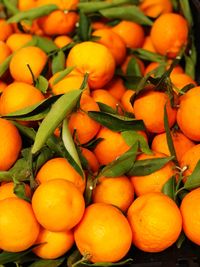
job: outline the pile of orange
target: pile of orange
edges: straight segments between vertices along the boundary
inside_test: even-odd
[[[200,210],[199,206],[200,196],[199,162],[200,158],[200,91],[191,68],[187,68],[187,59],[194,62],[195,55],[191,43],[192,26],[182,6],[174,7],[171,0],[144,0],[138,5],[121,1],[117,4],[111,1],[45,0],[18,0],[16,6],[10,7],[6,0],[2,7],[2,13],[6,16],[0,19],[0,192],[0,265],[4,265],[4,253],[19,253],[28,250],[26,257],[30,257],[30,263],[41,259],[54,260],[63,256],[67,263],[76,249],[78,253],[78,263],[116,262],[126,259],[132,245],[145,252],[161,252],[176,243],[182,233],[195,244],[200,245]],[[137,13],[136,18],[129,15],[121,18],[119,13],[124,9]],[[36,254],[37,258],[32,257],[32,253]],[[76,264],[75,258],[71,264]]]

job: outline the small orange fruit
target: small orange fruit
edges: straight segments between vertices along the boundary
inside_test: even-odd
[[[1,171],[5,171],[7,170],[14,164],[18,157],[21,150],[22,144],[22,140],[20,135],[17,129],[10,121],[0,118],[0,169]]]
[[[186,236],[194,243],[198,245],[200,245],[200,236],[199,232],[200,214],[199,204],[200,198],[200,188],[196,188],[187,194],[183,199],[180,208],[181,213],[183,220],[183,230]]]
[[[106,90],[102,89],[96,89],[91,92],[91,95],[95,102],[99,102],[105,104],[109,106],[115,110],[117,109],[119,105],[119,101]]]
[[[5,19],[0,19],[0,41],[6,41],[7,38],[13,33],[13,29],[11,24],[7,23]]]
[[[25,45],[32,40],[32,36],[31,34],[21,33],[13,33],[13,34],[9,36],[6,42],[6,43],[11,50],[13,52],[14,52],[21,48]]]
[[[72,38],[66,35],[61,35],[57,36],[54,40],[54,43],[60,48],[61,48],[67,45],[73,41]]]
[[[106,165],[111,162],[124,153],[129,149],[129,147],[126,143],[122,136],[120,132],[114,132],[105,127],[102,127],[96,137],[98,140],[98,138],[102,138],[103,140],[97,144],[97,145],[94,150],[94,152],[98,160],[101,165]]]
[[[50,231],[57,232],[69,230],[73,228],[81,219],[83,215],[85,207],[84,199],[82,193],[75,186],[72,182],[62,179],[55,179],[43,183],[36,189],[33,195],[32,200],[32,204],[33,210],[38,221],[44,228]]]
[[[173,9],[172,4],[170,0],[143,0],[139,6],[144,13],[146,15],[150,17],[156,18],[157,17],[162,14],[167,13],[173,12],[172,11]]]
[[[1,200],[12,197],[17,197],[17,196],[14,192],[14,184],[13,182],[9,182],[7,183],[6,183],[0,186],[0,200]],[[31,192],[30,186],[27,184],[25,184],[25,189],[26,197],[30,198],[32,193]]]
[[[99,163],[97,159],[97,158],[93,152],[86,148],[82,147],[80,147],[82,153],[85,158],[86,159],[91,170],[91,171],[96,172],[99,170]]]
[[[120,100],[122,96],[126,89],[126,88],[123,81],[120,77],[114,76],[114,77],[110,82],[105,85],[107,86],[104,86],[105,91],[106,90],[113,96],[117,99]]]
[[[39,233],[39,225],[35,218],[31,205],[31,204],[26,201],[19,198],[8,198],[0,201],[0,247],[4,250],[11,252],[19,252],[27,249],[32,246],[35,242]]]
[[[101,44],[89,41],[88,41],[77,44],[70,51],[67,58],[66,65],[69,66],[76,66],[76,71],[83,74],[88,73],[89,75],[88,82],[90,87],[95,89],[101,88],[109,82],[112,78],[114,74],[115,68],[115,61],[111,53],[108,48]]]
[[[144,40],[144,42],[142,48],[146,50],[151,52],[156,53],[156,51],[154,47],[150,36],[146,36]]]
[[[165,13],[167,14],[163,14],[156,19],[152,27],[150,36],[156,51],[162,55],[166,55],[168,57],[173,58],[177,56],[182,46],[186,45],[187,44],[188,32],[188,25],[186,19],[182,16],[178,14],[172,13]]]
[[[166,249],[176,242],[181,232],[182,226],[182,218],[179,209],[173,200],[167,196],[161,193],[150,193],[139,197],[135,200],[129,208],[128,213],[128,219],[132,229],[133,237],[133,244],[138,248],[146,252],[160,252]]]
[[[136,119],[140,119],[143,120],[146,127],[148,131],[155,133],[161,133],[165,131],[164,124],[164,108],[166,104],[166,108],[170,127],[175,123],[176,119],[176,110],[171,107],[168,95],[166,93],[157,91],[147,90],[146,92],[135,100],[133,106],[134,112]]]
[[[45,259],[55,259],[62,256],[63,255],[71,248],[74,242],[73,232],[70,229],[69,231],[57,232],[48,231],[47,229],[41,228],[40,232],[37,239],[35,243],[37,244],[41,244],[32,251],[39,257]]]
[[[0,42],[0,64],[4,62],[4,61],[11,53],[11,51],[9,47],[5,42],[1,41]]]
[[[32,76],[30,70],[29,70],[27,65],[29,65],[36,79],[39,76],[43,69],[47,61],[47,56],[40,48],[32,46],[27,46],[29,47],[24,47],[18,50],[14,53],[12,58],[10,62],[10,71],[11,75],[16,81],[23,82],[31,84],[33,83]]]
[[[160,169],[148,175],[142,176],[133,176],[130,178],[137,196],[143,195],[148,193],[157,192],[161,192],[162,188],[167,181],[175,174],[174,169],[174,165],[171,161],[166,164]],[[149,159],[162,158],[166,157],[166,155],[161,153],[155,152],[151,155],[141,154],[137,157],[137,160],[144,160]]]
[[[93,262],[114,262],[118,261],[124,257],[128,252],[130,248],[132,239],[131,230],[128,222],[126,218],[119,209],[109,204],[101,203],[96,203],[87,207],[85,211],[84,215],[80,223],[76,227],[74,232],[75,242],[78,248],[82,255],[88,255],[89,260]]]
[[[130,101],[132,96],[135,94],[135,91],[129,89],[125,91],[121,99],[122,106],[126,112],[133,113],[134,113],[134,110],[132,105]]]
[[[194,84],[192,85],[197,86],[197,84],[190,76],[185,73],[172,73],[170,76],[172,82],[175,87],[180,90],[181,89],[185,86],[189,84]]]
[[[124,212],[126,212],[126,211],[132,203],[134,198],[134,189],[132,184],[128,177],[124,176],[120,176],[118,177],[111,177],[107,178],[105,177],[101,177],[98,179],[98,183],[96,187],[94,188],[93,193],[93,203],[104,203],[111,204],[119,208]]]
[[[67,180],[71,182],[83,193],[85,188],[85,179],[81,177],[81,176],[72,166],[65,158],[53,158],[44,163],[43,165],[38,172],[36,176],[36,180],[41,184],[48,181],[55,179],[63,179]]]
[[[116,26],[112,27],[112,30],[120,36],[124,41],[127,47],[132,48],[137,48],[142,46],[144,41],[144,30],[141,25],[131,21],[122,20],[122,21],[117,24]]]

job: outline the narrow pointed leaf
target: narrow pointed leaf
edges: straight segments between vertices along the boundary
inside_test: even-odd
[[[34,129],[30,127],[25,126],[15,121],[13,121],[11,122],[15,125],[22,135],[23,135],[34,141],[36,133]]]
[[[49,85],[48,81],[44,76],[40,75],[36,80],[36,82],[35,87],[39,89],[42,93],[46,93]]]
[[[153,62],[157,62],[159,63],[165,61],[165,57],[154,52],[149,51],[142,48],[138,48],[134,49],[131,49],[131,51],[134,55],[143,60],[151,61]]]
[[[19,182],[14,180],[14,185],[15,183],[14,188],[14,192],[16,196],[26,201],[31,202],[31,200],[27,197],[25,188],[25,184],[23,182]]]
[[[4,4],[6,8],[9,12],[10,13],[13,15],[17,14],[19,12],[18,8],[14,5],[13,1],[7,0],[3,0],[3,4]]]
[[[27,250],[26,251],[14,253],[12,252],[8,252],[4,251],[0,253],[0,264],[4,264],[11,263],[19,261],[22,257],[28,254],[32,251],[33,248],[31,248]]]
[[[130,6],[116,7],[109,8],[103,9],[99,11],[101,15],[107,18],[112,19],[116,19],[127,20],[135,22],[139,24],[144,25],[152,26],[153,24],[152,20],[151,20],[146,16],[144,14],[137,6],[131,5]]]
[[[57,267],[61,266],[62,262],[63,263],[65,259],[64,257],[62,258],[53,260],[49,260],[41,259],[36,261],[28,266],[29,267]]]
[[[151,159],[139,160],[135,161],[135,163],[133,167],[132,167],[128,173],[129,176],[143,176],[148,175],[162,168],[162,167],[173,159],[173,157],[166,157],[162,158],[157,158]]]
[[[140,67],[136,59],[137,58],[132,57],[129,62],[127,68],[126,73],[127,75],[131,75],[135,76],[134,75],[139,77],[142,76]]]
[[[68,67],[59,73],[58,75],[55,79],[52,84],[55,85],[59,82],[71,72],[75,67],[73,66],[69,66],[71,67]]]
[[[174,163],[178,165],[178,162],[176,153],[173,141],[171,134],[170,128],[169,125],[168,117],[167,112],[166,106],[165,104],[164,111],[164,125],[166,133],[167,142],[170,153],[170,155],[174,157],[173,162],[174,160]]]
[[[69,92],[61,96],[52,106],[49,112],[42,122],[40,126],[36,135],[35,141],[32,148],[32,153],[34,154],[40,150],[47,140],[58,126],[69,113],[70,113],[77,103],[81,95],[82,91],[80,90],[75,90],[70,92]]]
[[[37,43],[37,47],[38,47],[44,51],[44,52],[48,54],[53,52],[57,53],[55,52],[59,51],[59,49],[52,40],[45,37],[38,36],[34,36],[35,39]]]
[[[178,249],[180,249],[183,243],[186,239],[186,237],[183,231],[182,231],[177,241],[176,240],[176,245]]]
[[[197,163],[195,168],[191,175],[187,177],[187,179],[184,185],[184,188],[188,190],[191,190],[200,186],[200,159]]]
[[[33,163],[34,169],[34,173],[38,173],[37,172],[44,163],[53,157],[54,154],[52,150],[46,146],[42,148],[40,153],[37,158],[37,159],[34,160],[34,165]]]
[[[126,174],[133,166],[137,155],[138,149],[138,142],[137,142],[133,145],[132,145],[130,149],[115,160],[102,169],[99,175],[97,176],[113,177],[117,177]]]
[[[183,0],[179,1],[179,2],[181,10],[189,25],[191,28],[193,25],[193,18],[190,6],[189,0]]]
[[[65,68],[65,55],[63,51],[61,50],[60,50],[53,56],[52,61],[52,73],[54,74],[60,71],[63,71]]]
[[[2,77],[4,73],[8,70],[10,62],[12,58],[12,55],[8,56],[0,65],[0,77]]]
[[[56,5],[52,4],[50,5],[46,5],[39,7],[34,8],[24,11],[19,12],[14,15],[15,16],[10,17],[7,21],[9,23],[15,23],[19,22],[23,20],[33,20],[40,17],[47,15],[54,11],[58,9],[58,7]]]
[[[94,189],[96,185],[95,182],[94,177],[93,179],[92,175],[88,174],[87,177],[86,186],[84,194],[85,204],[87,207],[90,203],[91,205],[92,199],[93,189]]]
[[[163,193],[168,196],[172,199],[175,200],[176,183],[176,177],[174,176],[172,176],[164,185],[162,189],[162,193]]]
[[[81,41],[88,41],[90,39],[91,35],[91,22],[88,16],[87,17],[83,11],[80,11],[79,16],[80,16],[79,19],[79,25],[77,30],[79,37]]]
[[[118,116],[114,114],[111,114],[103,112],[93,111],[89,111],[88,114],[90,117],[104,126],[110,129],[110,130],[117,131],[136,130],[145,130],[145,127],[143,121],[121,116]]]
[[[126,260],[114,263],[110,262],[101,262],[93,263],[83,262],[82,264],[86,266],[97,267],[104,267],[119,266],[127,266],[132,263],[133,263],[133,259],[130,258],[126,259]]]

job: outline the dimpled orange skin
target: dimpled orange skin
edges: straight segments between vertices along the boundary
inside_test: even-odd
[[[36,219],[32,210],[31,204],[26,201],[19,198],[13,197],[15,198],[8,198],[0,201],[0,247],[4,250],[11,252],[19,252],[27,249],[32,246],[35,242],[39,233],[39,225]]]
[[[199,207],[200,197],[200,188],[196,188],[187,194],[183,199],[180,208],[183,220],[183,230],[188,239],[189,239],[194,243],[198,245],[200,245],[200,235],[199,231],[200,219],[200,211]]]
[[[89,87],[95,89],[101,88],[109,82],[112,78],[114,74],[115,68],[115,61],[110,51],[104,45],[89,41],[88,41],[77,44],[70,51],[67,58],[66,63],[67,67],[72,66],[76,66],[76,71],[83,74],[88,73],[89,75],[88,79]]]
[[[143,0],[139,6],[144,13],[146,15],[155,18],[162,14],[167,13],[173,12],[172,11],[173,9],[172,4],[170,0]]]
[[[47,230],[43,228],[41,228],[40,232],[36,241],[35,244],[41,244],[32,251],[39,257],[43,259],[55,259],[62,256],[63,255],[71,248],[74,242],[73,232],[71,230],[62,232],[52,232]]]
[[[140,176],[131,176],[131,181],[133,185],[136,195],[138,196],[153,192],[161,192],[162,188],[167,181],[175,174],[174,169],[174,165],[171,161],[166,164],[160,169],[148,175]],[[141,154],[137,157],[137,160],[142,160],[160,158],[165,158],[166,156],[167,155],[157,152],[153,152],[153,155]]]
[[[199,103],[200,99],[200,88],[199,86],[191,89],[180,98],[180,104],[177,113],[177,121],[178,125],[184,134],[189,138],[194,141],[200,141],[200,119],[199,121],[200,115]]]
[[[166,108],[170,127],[175,123],[176,119],[176,110],[171,107],[168,95],[166,93],[157,91],[153,91],[147,90],[146,92],[135,100],[133,106],[134,112],[136,119],[140,119],[143,120],[146,127],[149,132],[156,133],[161,133],[165,131],[164,124],[164,108],[166,104]]]
[[[14,164],[18,157],[21,150],[22,144],[22,140],[17,128],[9,121],[2,118],[0,118],[0,170],[3,171],[7,171]]]
[[[173,58],[177,56],[182,46],[187,44],[188,32],[188,25],[186,19],[182,16],[178,14],[172,13],[165,13],[167,14],[163,14],[157,18],[153,24],[150,35],[154,46],[157,52],[161,54],[161,55],[165,55],[171,58]]]
[[[36,79],[39,76],[43,69],[47,61],[47,56],[40,48],[32,46],[27,46],[29,47],[24,47],[15,52],[10,62],[10,66],[9,67],[11,75],[15,81],[24,82],[30,84],[33,82],[31,73],[27,66],[28,63]]]
[[[150,193],[139,197],[135,200],[128,210],[128,219],[132,229],[133,239],[133,244],[138,248],[146,252],[160,252],[166,249],[176,242],[181,232],[182,226],[182,218],[179,209],[173,200],[167,196],[161,193]]]
[[[81,219],[83,215],[85,207],[84,199],[82,194],[75,186],[72,182],[62,179],[54,179],[41,184],[35,191],[32,198],[32,204],[33,210],[38,221],[45,229],[56,232],[69,230],[73,228]]]
[[[76,244],[82,255],[87,254],[89,255],[92,262],[114,262],[118,261],[124,257],[128,252],[130,248],[131,244],[132,236],[130,227],[128,222],[126,218],[119,209],[111,205],[102,203],[95,203],[87,207],[83,217],[81,221],[75,228],[74,235]]]
[[[97,135],[97,138],[103,138],[103,140],[97,144],[97,145],[94,150],[94,152],[98,160],[101,165],[106,165],[108,164],[127,151],[130,147],[127,145],[122,136],[121,133],[115,132],[112,131],[105,127],[102,127]]]
[[[81,176],[71,165],[65,158],[54,158],[47,161],[43,165],[39,170],[36,176],[36,180],[41,184],[48,181],[55,179],[64,179],[70,181],[83,193],[85,188],[85,178],[81,177]]]

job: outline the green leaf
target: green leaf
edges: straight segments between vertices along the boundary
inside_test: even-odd
[[[8,11],[13,15],[17,14],[19,11],[17,7],[13,4],[13,1],[7,0],[3,0],[3,3]]]
[[[117,131],[136,130],[145,130],[145,128],[144,124],[142,120],[138,120],[113,114],[103,112],[95,111],[89,111],[88,113],[89,117],[93,119],[102,125],[108,128],[113,131]]]
[[[84,194],[85,203],[86,207],[90,204],[91,204],[92,200],[93,189],[94,189],[96,185],[95,182],[94,177],[92,175],[88,174],[87,177],[86,186]]]
[[[64,119],[62,127],[62,139],[65,147],[68,152],[75,162],[76,163],[71,166],[82,176],[83,180],[84,178],[84,174],[80,160],[77,152],[76,147],[75,145],[68,126],[67,119]]]
[[[24,108],[14,112],[13,112],[1,117],[8,119],[14,119],[26,121],[35,120],[39,120],[45,117],[49,109],[53,103],[57,101],[57,98],[58,100],[60,96],[61,95],[57,96],[50,97],[40,102],[29,107]]]
[[[53,260],[49,260],[41,259],[36,261],[28,266],[29,267],[57,267],[61,266],[62,262],[63,263],[65,259],[64,257],[62,258]]]
[[[111,107],[105,104],[100,102],[95,102],[98,104],[100,111],[107,113],[116,114],[117,114],[116,110],[115,110]]]
[[[99,11],[101,15],[109,19],[118,19],[132,21],[142,25],[146,25],[151,26],[153,25],[153,22],[146,16],[144,14],[137,6],[132,5],[132,6],[115,7],[104,9],[103,9]]]
[[[15,183],[14,188],[14,193],[20,198],[26,201],[31,202],[30,198],[27,197],[25,188],[25,184],[23,182],[19,182],[15,180],[14,181],[14,185]]]
[[[15,121],[13,121],[11,122],[15,125],[22,135],[23,135],[34,141],[36,133],[34,129],[30,127],[25,126]]]
[[[182,12],[188,23],[190,28],[193,26],[193,18],[192,13],[190,7],[189,1],[187,0],[179,0],[180,7]]]
[[[200,186],[200,160],[199,160],[196,165],[194,169],[194,170],[191,175],[188,176],[186,181],[184,185],[184,188],[188,190],[191,190]]]
[[[0,77],[2,77],[4,73],[8,70],[10,62],[12,58],[12,55],[8,56],[0,65]]]
[[[143,77],[130,75],[126,75],[124,76],[123,74],[122,78],[124,79],[124,83],[126,88],[131,89],[134,91],[136,91],[138,87],[143,79]]]
[[[135,163],[133,167],[132,167],[128,173],[129,176],[143,176],[148,175],[162,168],[162,167],[173,159],[173,157],[166,157],[162,158],[155,158],[151,159],[139,160],[135,161]]]
[[[80,250],[76,249],[68,256],[67,261],[67,266],[69,267],[73,267],[74,264],[82,258],[82,256],[79,251]]]
[[[127,144],[130,146],[131,146],[137,142],[139,143],[140,150],[144,153],[147,154],[152,154],[152,152],[150,148],[149,147],[148,143],[142,134],[141,134],[136,131],[123,131],[122,134],[122,136]]]
[[[58,72],[63,71],[65,68],[65,55],[63,51],[61,50],[59,50],[54,56],[53,54],[52,63],[52,73],[54,74]]]
[[[133,166],[137,155],[138,149],[138,142],[137,142],[133,144],[130,149],[115,160],[103,168],[99,174],[98,177],[104,176],[105,177],[117,177],[126,174]]]
[[[81,41],[86,41],[90,40],[91,34],[91,22],[88,16],[86,16],[84,12],[80,10],[79,15],[79,25],[77,31],[79,37]]]
[[[46,93],[49,85],[48,81],[44,76],[40,75],[36,80],[36,82],[35,87],[41,91],[42,93]]]
[[[83,145],[82,146],[90,150],[96,149],[94,148],[104,139],[102,138],[96,138],[98,139],[95,138],[93,139],[87,143]]]
[[[73,66],[69,66],[71,67],[68,67],[64,70],[60,72],[53,82],[52,85],[55,85],[68,75],[72,70],[74,70],[75,67]]]
[[[91,13],[98,12],[100,10],[107,8],[118,6],[126,4],[138,4],[139,1],[137,0],[113,0],[111,3],[103,1],[99,1],[85,2],[80,2],[78,5],[79,10],[80,10],[85,13]]]
[[[162,189],[162,193],[163,193],[168,196],[172,199],[175,200],[176,183],[176,177],[174,176],[172,176],[164,185]]]
[[[15,16],[10,17],[7,21],[9,23],[15,23],[19,22],[23,20],[33,20],[38,18],[49,14],[54,11],[58,9],[58,7],[56,5],[52,4],[48,5],[46,5],[34,8],[24,11],[19,12],[14,15]]]
[[[83,266],[100,267],[104,267],[119,266],[126,266],[132,263],[133,263],[133,259],[129,258],[127,259],[126,260],[114,263],[110,262],[103,262],[91,263],[91,264],[87,262],[82,262]]]
[[[134,49],[131,49],[131,52],[137,57],[143,60],[145,60],[153,62],[157,62],[159,63],[165,61],[165,57],[154,52],[149,51],[142,48],[138,48]]]
[[[127,75],[131,75],[139,77],[142,76],[140,67],[136,59],[137,58],[132,57],[129,62],[127,67],[126,74]]]
[[[82,91],[80,90],[74,90],[69,92],[68,92],[60,97],[52,106],[50,110],[42,122],[37,132],[34,144],[33,143],[32,152],[33,154],[37,153],[42,147],[45,143],[46,141],[51,135],[54,131],[67,115],[69,115],[72,110],[76,105],[78,101],[80,98]]]
[[[44,52],[48,54],[53,52],[55,53],[60,50],[59,49],[52,40],[45,37],[38,36],[34,36],[34,38],[36,42],[37,47],[38,47],[44,51]]]
[[[164,125],[166,133],[166,137],[168,146],[170,153],[170,155],[174,157],[174,159],[173,160],[176,165],[179,165],[178,162],[176,153],[173,141],[171,134],[170,128],[169,125],[168,117],[167,113],[166,104],[164,107]]]
[[[34,173],[38,173],[37,172],[44,163],[53,157],[54,153],[53,152],[49,147],[45,146],[41,149],[41,150],[39,154],[35,160],[34,161],[34,165],[33,163],[34,169]]]
[[[180,249],[183,243],[186,239],[186,237],[183,231],[182,231],[177,241],[176,240],[176,245],[178,249]]]
[[[29,249],[22,252],[12,253],[14,252],[8,252],[4,251],[0,253],[0,264],[4,264],[16,262],[18,261],[26,255],[30,253],[32,251],[33,247]]]
[[[184,53],[185,65],[185,73],[191,77],[193,79],[195,79],[195,74],[196,62],[194,62],[192,57],[191,56],[186,54],[187,53]]]

